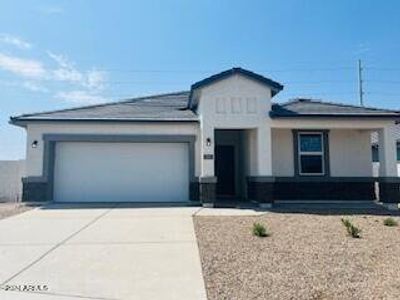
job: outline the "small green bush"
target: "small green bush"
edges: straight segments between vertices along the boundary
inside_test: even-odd
[[[341,220],[343,225],[347,228],[349,228],[352,224],[350,220],[345,218],[342,218]]]
[[[385,226],[394,227],[394,226],[398,226],[398,222],[393,218],[389,217],[383,220],[385,221],[383,222]]]
[[[265,237],[269,236],[269,234],[266,227],[262,224],[257,222],[253,224],[253,228],[252,229],[253,235],[260,237]]]
[[[345,226],[348,233],[348,234],[354,238],[360,238],[361,236],[361,229],[360,229],[354,225],[352,223],[349,219],[342,218],[341,220],[343,225]]]

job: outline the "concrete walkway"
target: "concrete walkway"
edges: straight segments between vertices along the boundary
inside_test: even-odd
[[[82,207],[76,206],[51,205],[47,207],[37,209],[12,217],[0,221],[0,282],[3,288],[15,288],[22,285],[38,285],[49,290],[40,292],[0,291],[0,299],[106,299],[194,299],[206,299],[206,295],[192,217],[200,209],[193,207],[137,208],[119,205],[109,207],[93,206]]]

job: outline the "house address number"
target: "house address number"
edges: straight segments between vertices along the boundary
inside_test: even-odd
[[[203,157],[205,160],[212,160],[214,158],[213,154],[204,154]]]

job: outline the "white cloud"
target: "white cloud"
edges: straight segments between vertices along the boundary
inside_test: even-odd
[[[104,86],[106,82],[107,76],[106,72],[96,70],[92,70],[92,71],[87,72],[87,87],[93,89],[100,90],[104,89]]]
[[[21,58],[0,53],[0,69],[8,71],[20,76],[38,79],[44,78],[46,74],[46,71],[42,63],[36,60]]]
[[[49,92],[49,90],[43,86],[37,83],[29,81],[26,81],[21,83],[20,81],[0,80],[0,85],[7,87],[18,88],[18,89],[22,88],[26,89],[30,91],[37,92],[45,93]]]
[[[84,81],[83,75],[78,71],[74,69],[60,68],[52,71],[55,80],[64,81],[74,83],[82,83],[83,85],[83,79]]]
[[[61,92],[60,92],[56,94],[56,98],[64,101],[81,105],[82,104],[94,104],[101,103],[106,101],[106,99],[99,95],[91,93],[87,91],[83,90],[75,90],[77,91]]]
[[[359,43],[356,47],[356,49],[352,52],[356,55],[363,55],[367,54],[371,51],[371,47],[370,47],[369,43]]]
[[[56,80],[79,84],[80,85],[85,88],[97,90],[103,89],[105,84],[106,78],[106,73],[101,71],[96,70],[86,71],[86,72],[78,70],[73,62],[70,61],[66,56],[58,54],[48,51],[47,53],[51,59],[53,59],[57,63],[58,67],[52,71],[53,75]]]
[[[3,33],[1,34],[0,35],[0,43],[9,44],[21,49],[30,49],[32,46],[29,42],[25,41],[22,39],[18,37],[11,35]]]
[[[43,86],[33,82],[27,81],[28,82],[24,82],[22,85],[24,88],[34,92],[38,92],[47,93],[49,90]]]
[[[60,6],[56,6],[48,5],[46,6],[42,6],[38,8],[38,11],[43,14],[49,15],[62,14],[64,12],[64,8]]]
[[[65,56],[53,53],[49,51],[47,53],[51,59],[52,59],[57,63],[58,67],[54,70],[52,72],[55,79],[61,81],[65,81],[75,83],[81,83],[85,80],[83,74],[76,69],[74,64],[68,60]]]
[[[60,54],[56,54],[50,51],[47,51],[48,56],[56,62],[60,67],[67,68],[73,67],[73,65],[68,59],[66,56]]]
[[[84,70],[80,69],[64,55],[56,54],[49,51],[47,54],[53,62],[46,65],[41,61],[13,56],[0,52],[0,70],[4,70],[13,73],[21,78],[12,85],[18,88],[22,88],[33,92],[50,93],[54,93],[56,99],[79,104],[90,104],[102,102],[106,100],[99,94],[105,89],[107,77],[107,73],[96,69]],[[57,92],[60,88],[64,90],[70,90],[67,92]]]

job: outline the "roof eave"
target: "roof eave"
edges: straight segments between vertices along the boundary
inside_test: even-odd
[[[277,91],[281,91],[284,87],[283,85],[277,82],[256,73],[240,68],[234,68],[227,70],[211,76],[195,83],[191,85],[191,90],[206,86],[213,83],[224,79],[227,78],[232,75],[239,74],[250,78],[256,80],[269,86]]]
[[[345,118],[389,118],[393,119],[398,120],[400,121],[400,115],[398,114],[300,114],[286,115],[282,115],[271,112],[270,115],[271,118],[286,118],[284,119],[293,118]]]
[[[125,122],[123,123],[130,122],[153,122],[151,123],[158,122],[196,122],[200,121],[197,119],[187,119],[169,118],[161,119],[139,118],[135,119],[129,118],[125,119],[121,118],[29,118],[25,119],[21,118],[10,118],[9,123],[13,125],[25,127],[29,122],[108,122]]]
[[[25,121],[19,119],[14,117],[10,117],[9,121],[7,122],[11,125],[17,126],[19,127],[26,128],[26,124],[27,125]]]

